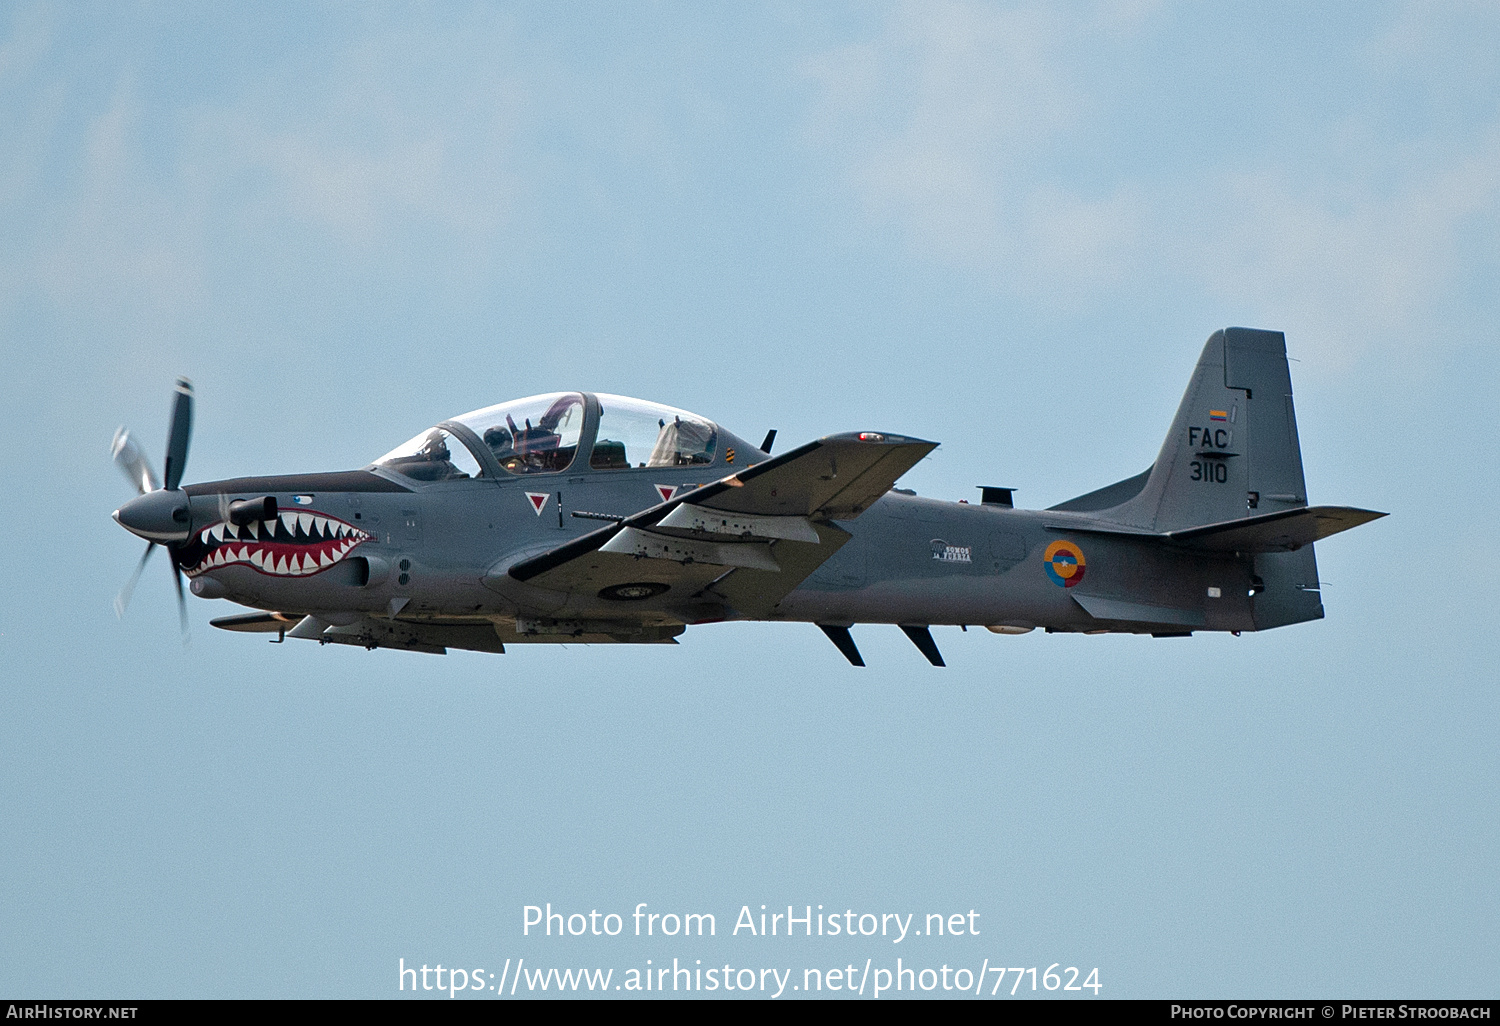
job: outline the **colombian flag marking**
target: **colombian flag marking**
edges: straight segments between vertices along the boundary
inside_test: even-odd
[[[1070,588],[1078,584],[1084,577],[1086,562],[1084,555],[1078,546],[1068,541],[1058,540],[1051,543],[1044,552],[1044,567],[1049,578],[1056,584],[1065,588]]]

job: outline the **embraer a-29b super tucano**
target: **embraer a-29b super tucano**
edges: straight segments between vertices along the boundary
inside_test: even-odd
[[[516,643],[670,643],[689,626],[732,619],[816,623],[854,665],[864,665],[848,629],[862,623],[898,625],[932,664],[942,666],[931,625],[983,625],[1002,635],[1031,631],[1187,635],[1193,632],[1261,630],[1323,617],[1313,542],[1384,515],[1352,507],[1308,507],[1283,334],[1231,327],[1209,338],[1156,462],[1132,477],[1044,510],[1013,509],[1010,488],[985,487],[979,504],[925,498],[893,485],[936,444],[880,430],[830,435],[772,457],[773,430],[758,448],[707,419],[671,407],[607,394],[568,392],[519,399],[443,421],[359,471],[241,478],[181,487],[192,418],[192,387],[178,381],[161,484],[128,432],[116,433],[113,457],[141,493],[113,514],[122,526],[151,543],[116,606],[122,609],[154,546],[167,548],[182,607],[182,574],[198,597],[227,599],[262,611],[213,619],[222,629],[441,654],[449,647],[499,653]]]

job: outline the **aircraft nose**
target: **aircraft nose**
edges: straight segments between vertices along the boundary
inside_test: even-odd
[[[132,533],[146,540],[157,542],[177,542],[186,540],[191,535],[191,518],[187,495],[180,490],[159,489],[138,496],[117,509],[112,515],[116,522]]]

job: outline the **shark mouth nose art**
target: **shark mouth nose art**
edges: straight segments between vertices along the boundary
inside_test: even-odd
[[[184,553],[183,570],[189,577],[232,564],[245,564],[264,574],[275,576],[304,576],[316,574],[340,562],[359,544],[371,540],[373,536],[339,519],[315,512],[282,512],[275,520],[253,521],[241,527],[222,521],[200,531],[190,544],[193,551]]]

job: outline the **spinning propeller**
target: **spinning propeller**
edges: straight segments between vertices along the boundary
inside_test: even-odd
[[[188,496],[179,487],[185,467],[190,441],[193,407],[193,389],[188,379],[180,378],[176,382],[162,481],[160,485],[140,446],[123,426],[115,432],[111,449],[114,462],[136,488],[138,495],[113,512],[113,517],[120,525],[148,542],[147,547],[128,582],[115,599],[116,616],[123,616],[146,563],[157,545],[165,546],[171,559],[182,630],[186,637],[188,625],[181,570],[177,555],[179,545],[191,539],[191,519]]]

